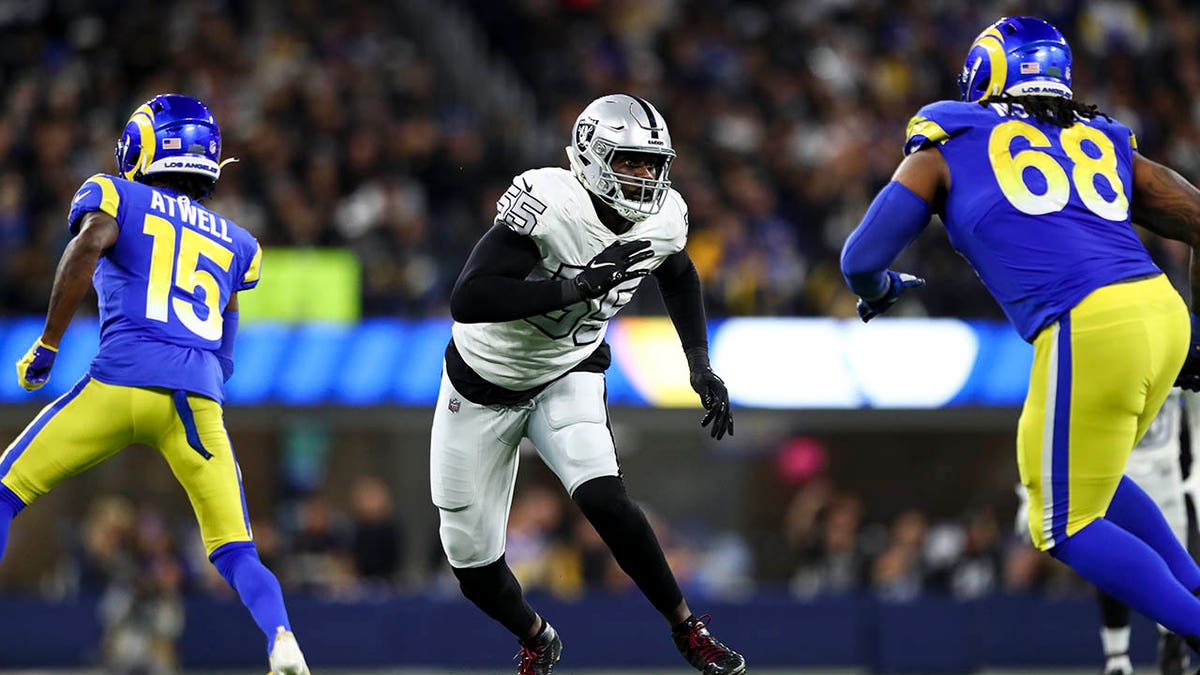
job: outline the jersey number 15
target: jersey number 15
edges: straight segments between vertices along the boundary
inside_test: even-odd
[[[171,222],[158,216],[146,215],[142,232],[153,238],[146,302],[146,318],[167,323],[171,309],[186,328],[201,338],[212,341],[221,340],[223,329],[220,302],[220,286],[211,273],[198,267],[201,255],[215,263],[224,271],[228,271],[233,261],[233,252],[198,232],[185,227],[178,230],[178,247],[176,246],[177,229]],[[193,301],[200,301],[207,309],[207,316],[201,320]],[[173,290],[179,291],[175,297],[171,297]]]
[[[1085,207],[1104,219],[1120,222],[1129,219],[1129,202],[1118,170],[1117,159],[1113,143],[1103,132],[1082,122],[1062,130],[1058,139],[1063,151],[1072,162],[1070,179],[1066,169],[1051,154],[1037,149],[1052,147],[1052,142],[1040,129],[1020,120],[1010,120],[996,126],[990,135],[988,149],[990,163],[1002,193],[1017,210],[1030,215],[1042,215],[1062,211],[1069,201],[1072,183]],[[1027,168],[1040,173],[1045,183],[1045,191],[1039,194],[1029,187],[1025,178]],[[1102,176],[1115,194],[1112,198],[1105,198],[1096,188],[1096,176]],[[1031,147],[1015,154],[1011,152],[1012,140],[1023,137]],[[1089,151],[1084,148],[1085,140],[1093,146]]]

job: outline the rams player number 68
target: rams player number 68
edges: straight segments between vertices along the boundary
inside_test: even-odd
[[[1029,16],[1000,19],[974,39],[959,79],[961,100],[927,104],[909,123],[903,161],[843,247],[842,270],[852,290],[860,296],[859,313],[865,322],[889,308],[906,291],[925,283],[887,268],[937,211],[954,246],[970,263],[1036,355],[1018,431],[1018,465],[1030,497],[1029,528],[1034,544],[1064,562],[1101,589],[1200,647],[1200,569],[1182,547],[1153,501],[1123,473],[1128,456],[1157,413],[1188,359],[1180,383],[1195,387],[1200,360],[1189,357],[1189,315],[1186,305],[1149,256],[1131,225],[1132,220],[1163,236],[1200,245],[1200,192],[1171,170],[1139,155],[1131,129],[1073,97],[1070,48],[1062,34],[1047,22]],[[1193,260],[1193,297],[1199,301],[1197,264]]]

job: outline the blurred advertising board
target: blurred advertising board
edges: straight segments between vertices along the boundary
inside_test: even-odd
[[[743,408],[784,409],[848,409],[871,408],[930,409],[960,406],[1019,407],[1025,394],[1033,351],[1007,324],[946,319],[881,319],[866,325],[855,320],[794,318],[740,318],[710,322],[710,344],[714,370],[727,382],[734,404]],[[448,319],[408,320],[375,318],[360,321],[280,322],[261,320],[244,323],[238,334],[236,373],[228,385],[229,404],[374,406],[379,405],[426,406],[435,402],[450,324]],[[606,336],[613,349],[613,365],[608,374],[609,402],[623,406],[699,407],[689,386],[685,362],[670,320],[664,317],[632,317],[613,321]],[[99,341],[97,320],[81,318],[73,325],[63,343],[50,384],[33,395],[21,389],[12,375],[0,378],[0,403],[23,403],[46,400],[63,394],[85,371]],[[41,331],[42,318],[0,319],[0,355],[8,364],[17,361]]]

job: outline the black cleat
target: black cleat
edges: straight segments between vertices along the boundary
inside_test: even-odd
[[[1187,645],[1182,637],[1173,633],[1165,633],[1160,635],[1158,645],[1158,662],[1162,675],[1183,675],[1189,664],[1189,658],[1187,652]]]
[[[711,635],[707,628],[710,615],[704,615],[698,618],[693,615],[673,631],[672,638],[677,648],[688,663],[705,675],[740,675],[746,672],[745,658],[725,646]]]
[[[543,618],[543,626],[536,636],[530,639],[519,641],[521,649],[514,658],[520,659],[517,675],[549,675],[553,673],[555,663],[560,659],[563,647],[562,642],[557,633]]]

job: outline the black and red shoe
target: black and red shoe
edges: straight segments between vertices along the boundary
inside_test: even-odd
[[[687,662],[705,675],[740,675],[746,672],[746,662],[742,656],[724,645],[713,637],[707,628],[710,616],[706,614],[700,617],[692,616],[673,630],[672,638],[676,646]]]
[[[517,675],[549,675],[553,673],[555,663],[560,659],[563,646],[562,642],[557,633],[550,624],[543,619],[543,626],[535,637],[519,641],[521,648],[515,658],[520,660]]]

